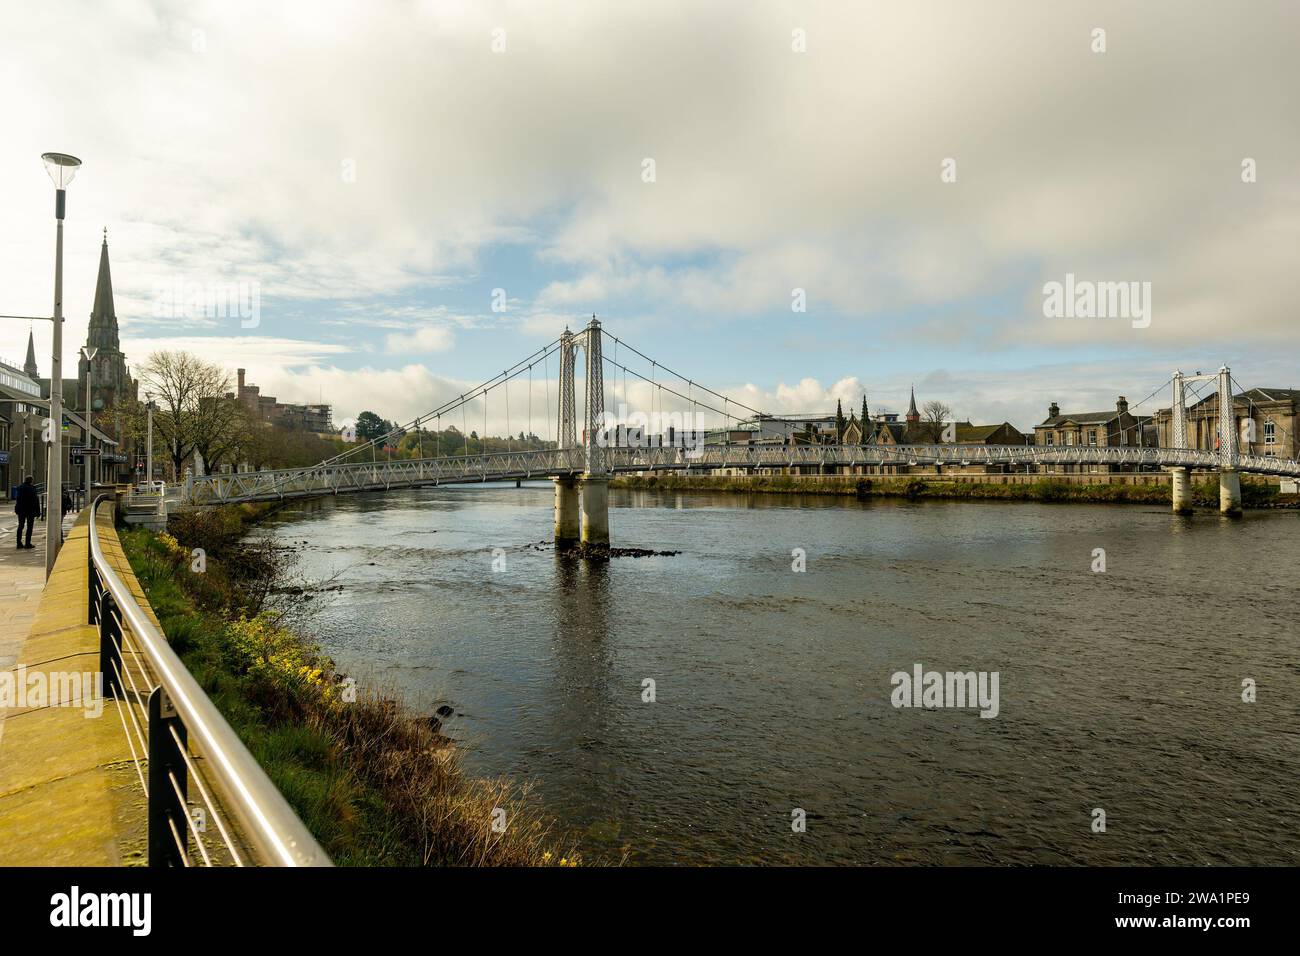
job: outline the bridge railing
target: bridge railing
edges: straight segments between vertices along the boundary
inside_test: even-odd
[[[243,865],[252,862],[273,866],[331,866],[331,861],[189,672],[106,557],[98,526],[98,509],[112,498],[102,495],[92,504],[89,523],[89,622],[98,627],[105,698],[114,697],[148,806],[148,861],[150,866]]]
[[[228,501],[266,500],[312,494],[370,490],[454,481],[475,481],[509,477],[537,477],[583,471],[586,456],[581,448],[488,453],[477,455],[367,462],[341,462],[298,469],[220,474],[190,478],[185,485],[184,499],[191,504],[218,504]]]
[[[1185,467],[1218,470],[1223,463],[1215,450],[1119,446],[968,445],[943,443],[918,445],[706,445],[699,448],[667,447],[609,447],[602,449],[602,467],[614,472],[732,468],[773,468],[859,465],[888,466],[997,464],[1015,467],[1029,465],[1102,465],[1151,468]],[[384,489],[442,483],[549,477],[581,473],[586,467],[585,449],[575,448],[371,462],[344,462],[299,469],[214,475],[189,480],[184,500],[197,505]],[[1300,476],[1300,462],[1264,456],[1236,455],[1233,460],[1238,470],[1273,475]]]

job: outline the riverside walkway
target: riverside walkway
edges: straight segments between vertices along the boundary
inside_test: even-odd
[[[0,672],[8,671],[14,666],[34,619],[44,586],[45,540],[45,522],[37,522],[32,536],[33,546],[32,550],[19,550],[14,545],[17,517],[10,514],[0,518]],[[76,514],[65,517],[65,529],[75,524]],[[0,721],[0,737],[3,733],[3,721]]]
[[[0,655],[0,867],[29,865],[86,866],[331,866],[331,861],[171,647],[128,560],[114,526],[114,497],[104,494],[74,519],[49,579],[43,581],[43,549],[15,551],[0,562]]]
[[[88,508],[74,519],[49,581],[43,582],[44,549],[15,552],[0,567],[4,596],[0,601],[0,669],[11,674],[9,706],[0,715],[0,866],[42,865],[119,866],[146,862],[147,806],[117,710],[93,682],[99,670],[100,642],[97,628],[87,623],[88,568]],[[110,561],[141,599],[143,595],[107,517],[101,518],[100,537]],[[51,707],[55,687],[71,691]],[[34,686],[45,689],[41,697],[30,694]],[[88,684],[93,689],[88,699],[81,694]]]

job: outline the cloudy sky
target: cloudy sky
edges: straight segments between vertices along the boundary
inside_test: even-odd
[[[71,348],[84,341],[102,228],[108,228],[123,346],[131,362],[158,348],[187,348],[224,362],[284,401],[333,401],[340,421],[366,408],[405,421],[499,371],[597,312],[608,329],[660,362],[765,411],[804,412],[860,403],[900,410],[914,381],[919,400],[944,399],[961,419],[1034,424],[1052,400],[1077,411],[1108,407],[1121,392],[1136,404],[1180,366],[1191,371],[1229,364],[1244,385],[1300,386],[1296,301],[1300,242],[1300,6],[1293,3],[783,2],[174,2],[5,4],[0,39],[0,313],[49,313],[53,255],[52,188],[38,161],[43,150],[74,152],[86,165],[69,191],[65,307]],[[1084,281],[1150,283],[1149,326],[1117,317],[1045,317],[1043,286],[1071,274]],[[258,292],[258,320],[200,311],[186,296],[224,286]],[[0,321],[0,356],[22,361],[28,324]],[[542,369],[534,377],[534,430],[544,434]],[[527,397],[520,384],[511,397],[516,432]],[[36,326],[38,352],[48,355],[49,325]]]

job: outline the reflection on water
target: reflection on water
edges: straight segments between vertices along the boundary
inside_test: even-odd
[[[537,799],[587,844],[644,862],[881,863],[1300,863],[1300,841],[1290,823],[1299,800],[1295,550],[1300,514],[1259,512],[1235,523],[1207,513],[1180,520],[1157,508],[1126,507],[612,492],[614,543],[683,553],[594,564],[550,550],[552,490],[550,485],[443,487],[304,503],[276,520],[275,534],[301,551],[304,573],[319,578],[340,570],[343,590],[316,597],[318,634],[345,670],[397,689],[416,707],[454,706],[447,728],[467,750],[471,770],[535,779]],[[920,662],[926,669],[1000,672],[1000,715],[990,721],[973,710],[900,710],[890,706],[890,675]],[[793,808],[808,812],[807,833],[790,831]],[[806,549],[807,573],[791,572],[792,549]],[[1260,686],[1256,704],[1240,701],[1245,677]],[[1106,810],[1107,833],[1091,833],[1092,810]],[[1107,573],[1090,572],[1095,547],[1107,552]],[[506,570],[492,572],[492,548],[506,550]],[[656,702],[642,702],[642,681],[655,680]]]

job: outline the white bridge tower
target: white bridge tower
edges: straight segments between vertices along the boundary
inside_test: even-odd
[[[608,476],[603,455],[604,429],[603,361],[600,322],[593,316],[585,330],[577,335],[565,330],[560,339],[560,369],[557,447],[575,468],[582,465],[582,476],[566,475],[555,478],[555,542],[557,549],[566,549],[577,545],[607,547],[609,543],[608,500]],[[585,351],[585,390],[584,427],[580,446],[576,430],[575,357],[580,342]]]
[[[1240,516],[1242,512],[1236,424],[1230,369],[1224,365],[1215,373],[1187,375],[1176,369],[1173,374],[1172,429],[1171,444],[1178,449],[1188,448],[1185,396],[1186,382],[1217,380],[1217,401],[1216,448],[1219,460],[1220,498],[1220,513],[1232,516]],[[1192,512],[1192,496],[1186,467],[1172,467],[1171,471],[1172,481],[1171,496],[1173,513],[1188,514]]]

